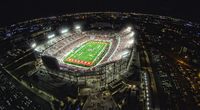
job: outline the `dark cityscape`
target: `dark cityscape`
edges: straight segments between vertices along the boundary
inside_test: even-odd
[[[37,0],[27,0],[9,1],[0,1],[0,48],[0,110],[200,110],[200,24],[199,3],[191,1],[177,1],[167,0],[163,1],[153,0],[126,0],[122,1],[112,0],[76,0],[70,1],[66,0],[56,1],[45,0],[41,1]]]

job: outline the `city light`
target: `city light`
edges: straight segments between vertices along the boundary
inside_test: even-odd
[[[36,46],[36,43],[34,43],[30,46],[33,48],[37,47]]]
[[[54,35],[56,34],[52,34],[48,36],[48,39],[50,39],[56,36]]]
[[[70,30],[66,29],[63,29],[59,32],[62,34],[66,33]]]

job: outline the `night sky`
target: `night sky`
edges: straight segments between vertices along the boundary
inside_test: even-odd
[[[132,12],[136,12],[150,14],[156,14],[170,16],[178,18],[180,18],[200,23],[200,4],[191,0],[158,0],[0,0],[0,26],[14,23],[22,21],[40,17],[44,17],[56,15],[61,15],[67,13],[81,12],[98,11],[111,11]]]

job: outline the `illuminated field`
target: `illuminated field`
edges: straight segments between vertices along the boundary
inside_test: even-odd
[[[64,62],[67,64],[71,64],[85,67],[90,67],[96,65],[103,57],[106,53],[109,47],[110,43],[105,41],[96,41],[90,40],[92,41],[89,41],[83,44],[79,47],[72,50],[73,51],[69,53],[71,54],[69,54],[64,58]]]

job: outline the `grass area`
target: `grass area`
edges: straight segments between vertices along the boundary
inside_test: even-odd
[[[89,41],[83,44],[79,47],[78,48],[74,48],[64,59],[64,62],[67,64],[72,64],[80,66],[89,67],[93,66],[99,62],[105,54],[107,51],[109,47],[110,43],[105,41],[96,41],[93,40]]]

